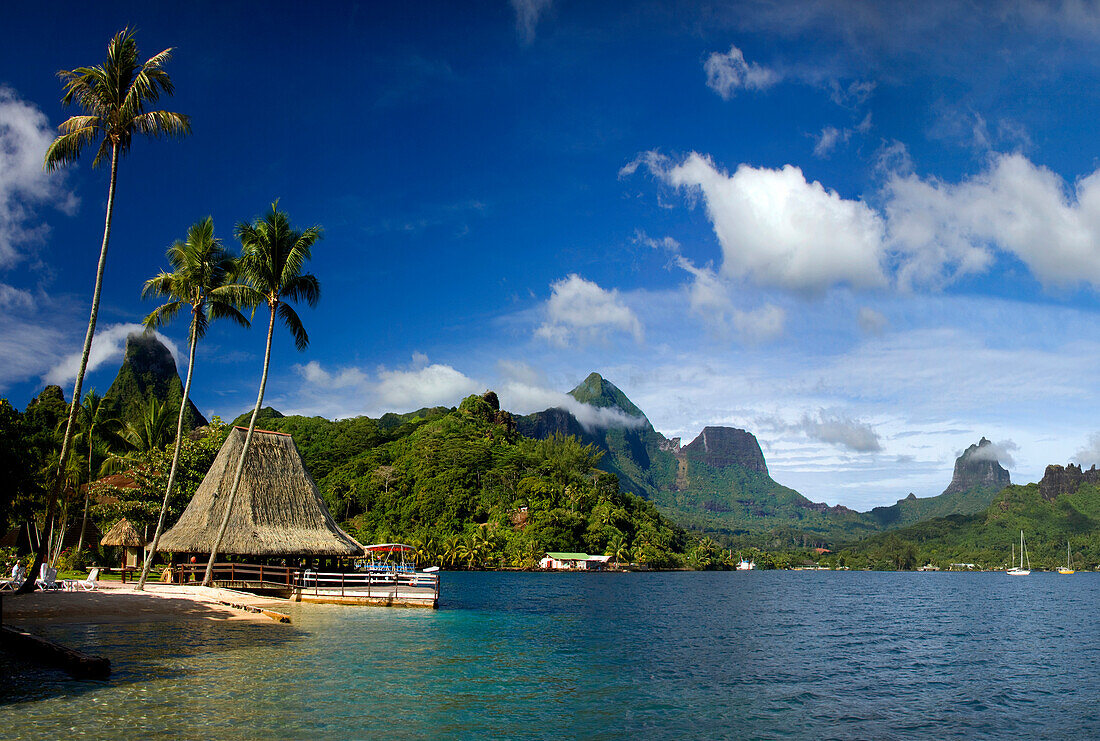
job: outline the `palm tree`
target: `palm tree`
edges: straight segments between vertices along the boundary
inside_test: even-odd
[[[110,175],[104,228],[88,325],[57,469],[48,498],[46,520],[52,521],[75,429],[75,421],[96,324],[111,227],[119,157],[129,151],[135,134],[150,136],[182,136],[190,133],[190,119],[187,115],[161,110],[146,110],[147,105],[157,102],[161,94],[172,95],[175,87],[163,68],[171,56],[172,48],[166,49],[139,65],[137,47],[133,32],[126,28],[116,34],[108,44],[106,63],[100,66],[63,70],[57,73],[66,88],[61,103],[78,105],[84,113],[69,118],[59,126],[60,135],[51,143],[45,154],[44,167],[48,173],[76,161],[85,145],[100,142],[92,167],[97,167],[106,157],[110,157]],[[45,547],[39,546],[31,572],[36,573],[46,554]],[[20,592],[34,591],[34,579],[27,579]]]
[[[254,220],[252,224],[237,224],[236,234],[243,247],[239,263],[240,273],[248,289],[241,293],[241,304],[255,307],[266,302],[270,312],[263,367],[258,395],[227,502],[225,513],[213,546],[203,582],[207,586],[211,585],[213,564],[229,521],[266,387],[276,315],[280,317],[294,339],[296,348],[302,352],[308,347],[309,337],[297,314],[287,301],[304,301],[311,307],[316,305],[320,295],[320,286],[316,276],[301,271],[305,262],[310,259],[312,246],[322,237],[320,227],[311,227],[303,231],[293,229],[286,214],[280,211],[276,200],[267,214]]]
[[[448,536],[444,542],[441,554],[441,561],[445,561],[449,565],[453,566],[459,558],[460,539],[459,535],[452,534],[451,536]]]
[[[611,556],[616,564],[622,564],[624,560],[629,561],[630,555],[626,540],[622,533],[615,533],[608,545],[605,555]]]
[[[141,416],[138,422],[127,421],[119,435],[133,450],[122,458],[134,462],[144,462],[144,457],[165,445],[169,441],[171,415],[176,411],[168,402],[161,402],[154,397],[150,397],[140,411]]]
[[[197,341],[203,338],[210,322],[215,319],[228,318],[247,328],[251,322],[237,309],[242,287],[236,281],[236,261],[215,236],[212,216],[189,227],[186,240],[176,241],[166,253],[174,272],[162,272],[144,283],[142,297],[163,296],[171,300],[153,310],[144,320],[145,327],[152,329],[164,326],[186,307],[190,306],[191,320],[189,331],[189,362],[176,427],[175,445],[165,493],[151,547],[146,557],[136,590],[142,591],[158,546],[178,466],[183,435],[183,422],[189,399]]]
[[[82,524],[77,549],[81,551],[86,528],[91,486],[93,478],[93,464],[95,449],[94,444],[97,432],[106,429],[116,427],[122,423],[117,416],[108,416],[106,398],[100,395],[93,388],[85,395],[80,408],[80,414],[82,430],[87,446],[87,459],[88,473],[83,510]]]

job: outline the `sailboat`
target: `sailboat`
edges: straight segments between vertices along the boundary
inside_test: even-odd
[[[1020,534],[1021,545],[1020,556],[1020,565],[1010,568],[1005,572],[1009,575],[1016,576],[1023,576],[1030,575],[1030,559],[1027,557],[1027,569],[1024,568],[1024,562],[1026,555],[1024,543],[1023,529]]]
[[[1057,570],[1059,574],[1074,574],[1075,570],[1072,568],[1070,554],[1070,547],[1068,539],[1067,541],[1067,563],[1066,567],[1061,567]]]

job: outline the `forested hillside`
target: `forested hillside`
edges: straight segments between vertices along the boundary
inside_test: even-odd
[[[851,566],[868,566],[876,568],[912,568],[929,562],[945,568],[951,563],[972,563],[983,568],[998,568],[1010,565],[1014,543],[1018,549],[1020,530],[1024,531],[1030,562],[1035,568],[1052,569],[1065,564],[1067,540],[1076,568],[1094,569],[1100,564],[1100,486],[1084,482],[1074,491],[1062,493],[1051,500],[1042,496],[1040,484],[1007,486],[982,513],[975,515],[957,515],[925,521],[902,529],[880,534],[849,546],[835,556]]]
[[[457,410],[434,408],[381,420],[360,418],[338,421],[268,415],[264,425],[293,435],[333,514],[362,542],[411,541],[446,561],[532,567],[546,550],[615,554],[655,566],[681,563],[689,542],[683,530],[659,514],[654,505],[631,493],[620,491],[617,476],[598,470],[601,452],[570,437],[557,435],[538,441],[518,435],[512,415],[500,410],[495,393],[466,398]]]

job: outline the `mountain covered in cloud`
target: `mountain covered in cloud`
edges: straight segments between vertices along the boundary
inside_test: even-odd
[[[127,336],[123,361],[113,382],[105,395],[112,416],[116,416],[123,421],[140,425],[143,410],[151,398],[168,405],[175,410],[172,414],[173,426],[183,394],[183,387],[174,358],[168,348],[151,332],[134,332]],[[184,430],[189,431],[208,422],[189,398],[184,417]]]
[[[519,433],[541,439],[556,433],[572,435],[603,450],[602,468],[619,476],[621,486],[654,502],[661,510],[686,526],[720,535],[728,541],[743,540],[776,544],[833,544],[934,517],[979,512],[987,507],[995,494],[1009,484],[1008,472],[997,462],[999,448],[985,439],[965,451],[957,460],[953,480],[941,495],[922,499],[912,497],[863,513],[844,507],[816,503],[771,478],[759,441],[749,430],[709,425],[692,441],[682,446],[680,438],[666,438],[654,429],[644,414],[618,387],[594,372],[568,394],[577,401],[596,408],[617,410],[631,424],[582,425],[570,411],[557,407],[516,418]]]
[[[952,480],[941,494],[933,497],[917,498],[912,494],[891,506],[874,508],[869,514],[884,527],[902,527],[929,519],[959,514],[964,515],[975,514],[985,510],[998,492],[1011,484],[1009,473],[999,462],[1007,453],[984,437],[978,443],[970,446],[956,459]]]
[[[605,452],[599,467],[620,477],[620,486],[650,500],[671,517],[684,525],[723,536],[725,540],[745,538],[759,542],[768,533],[784,543],[830,543],[839,538],[856,537],[877,530],[871,520],[849,509],[815,503],[772,479],[757,439],[748,431],[725,427],[706,427],[694,441],[682,446],[679,438],[669,439],[655,430],[644,414],[618,387],[594,372],[568,394],[578,402],[601,409],[613,409],[632,422],[628,425],[611,422],[602,427],[584,426],[565,408],[553,408],[516,418],[518,433],[529,437],[544,438],[556,433],[571,435]]]

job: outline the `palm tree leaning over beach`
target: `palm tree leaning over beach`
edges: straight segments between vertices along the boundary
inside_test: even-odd
[[[162,296],[171,299],[154,310],[144,319],[145,326],[150,329],[164,326],[186,307],[190,307],[189,348],[188,368],[178,415],[174,450],[165,493],[151,547],[146,557],[137,587],[138,591],[143,590],[152,561],[156,553],[176,475],[183,436],[183,425],[191,387],[197,342],[203,338],[211,320],[223,318],[230,319],[247,328],[251,323],[238,309],[244,287],[236,282],[237,263],[215,235],[212,216],[189,227],[186,240],[175,241],[166,254],[174,272],[162,272],[145,283],[141,297]]]
[[[59,126],[60,135],[51,143],[45,154],[44,167],[48,173],[76,161],[85,145],[100,142],[92,167],[96,167],[106,158],[110,158],[110,175],[104,228],[88,325],[56,473],[47,500],[47,526],[52,520],[75,429],[75,420],[92,341],[94,336],[111,229],[119,157],[129,151],[135,134],[150,136],[182,136],[190,133],[190,121],[187,115],[161,110],[146,111],[146,106],[157,101],[161,94],[172,95],[175,88],[163,67],[170,58],[172,49],[168,48],[139,65],[137,47],[133,32],[127,28],[117,33],[108,44],[106,63],[101,66],[62,70],[58,74],[66,89],[61,102],[66,105],[75,103],[84,112],[68,119]],[[39,545],[31,573],[35,575],[46,555],[45,547]],[[19,592],[29,592],[35,589],[34,579],[27,579]]]
[[[247,455],[255,429],[257,416],[262,404],[268,375],[274,327],[277,314],[293,336],[297,350],[304,351],[308,346],[309,338],[297,314],[287,301],[303,301],[313,308],[320,297],[320,286],[316,276],[301,272],[305,262],[310,259],[312,246],[321,238],[321,229],[313,226],[301,232],[293,229],[286,214],[278,210],[277,200],[267,214],[254,220],[251,224],[239,223],[235,232],[241,244],[240,275],[248,289],[242,295],[242,304],[255,307],[266,303],[270,312],[262,374],[257,398],[222,520],[209,559],[203,581],[206,586],[211,585],[213,564],[226,530],[240,484]]]

